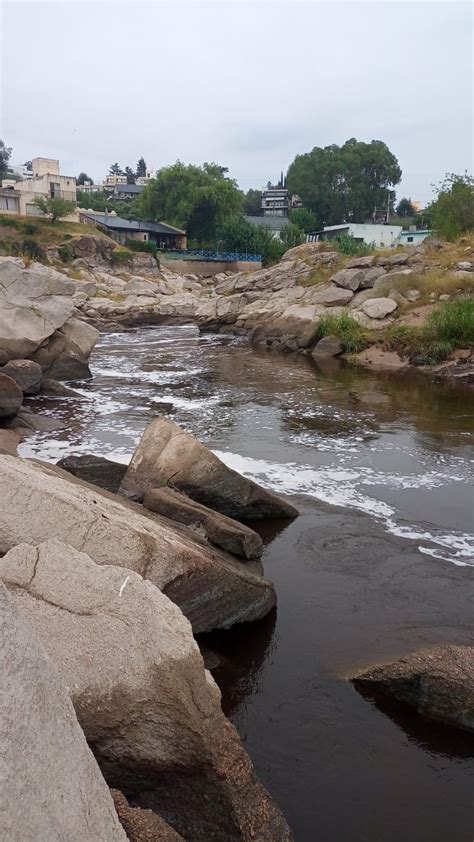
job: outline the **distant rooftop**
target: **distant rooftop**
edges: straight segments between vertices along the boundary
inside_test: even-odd
[[[111,229],[122,230],[152,232],[164,234],[184,234],[187,232],[162,222],[146,222],[135,220],[127,220],[111,214],[93,213],[85,211],[80,211],[81,215],[90,218]]]

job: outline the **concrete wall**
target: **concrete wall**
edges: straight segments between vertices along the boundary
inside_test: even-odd
[[[241,261],[230,262],[218,261],[199,261],[172,259],[164,257],[158,251],[158,258],[162,267],[181,274],[194,274],[200,277],[205,277],[217,274],[223,272],[231,272],[235,273],[243,271],[255,271],[262,268],[261,262]]]
[[[33,178],[42,176],[48,174],[59,175],[59,160],[55,159],[39,158],[34,158],[32,161],[32,172]]]

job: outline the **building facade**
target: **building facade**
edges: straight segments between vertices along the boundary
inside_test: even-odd
[[[316,242],[324,240],[338,239],[343,236],[348,236],[353,237],[355,241],[362,242],[368,245],[372,245],[378,248],[390,248],[394,247],[400,243],[400,236],[402,232],[402,226],[387,225],[381,224],[371,224],[346,223],[338,225],[326,226],[322,230],[308,234],[306,238],[306,242]]]
[[[34,203],[35,198],[39,197],[50,198],[60,198],[76,203],[76,177],[60,175],[59,161],[55,159],[35,158],[32,162],[32,172],[27,180],[14,181],[7,179],[2,180],[2,189],[0,193],[0,212],[14,213],[22,215],[41,216],[41,212]],[[78,219],[74,213],[70,218]]]
[[[127,220],[117,216],[114,212],[108,213],[102,213],[91,211],[79,211],[79,217],[80,221],[98,228],[106,233],[121,244],[126,245],[127,240],[137,240],[141,242],[154,242],[159,250],[182,250],[187,248],[187,241],[186,232],[164,223],[144,222],[137,220]]]

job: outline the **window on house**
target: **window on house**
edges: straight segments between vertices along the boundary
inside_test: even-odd
[[[50,194],[51,198],[60,198],[60,194],[61,192],[60,187],[60,183],[50,182]]]
[[[414,237],[413,236],[409,236],[407,239],[408,244],[409,243],[413,243],[414,239]]]
[[[18,212],[19,209],[18,200],[17,198],[13,197],[0,196],[0,210],[14,211]]]
[[[27,203],[26,206],[26,214],[29,215],[35,215],[39,216],[43,215],[42,212],[36,205]]]

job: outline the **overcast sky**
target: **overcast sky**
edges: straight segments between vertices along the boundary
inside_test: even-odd
[[[272,2],[268,0],[245,2],[152,2],[66,2],[2,0],[1,138],[13,148],[12,163],[19,164],[36,156],[59,158],[63,174],[76,175],[82,170],[101,181],[113,161],[134,167],[141,154],[153,170],[179,159],[195,163],[214,161],[227,166],[242,188],[261,187],[287,169],[296,154],[354,137],[360,140],[383,139],[398,158],[404,177],[396,192],[425,202],[431,200],[431,183],[440,181],[446,171],[472,171],[472,4],[454,2]]]

